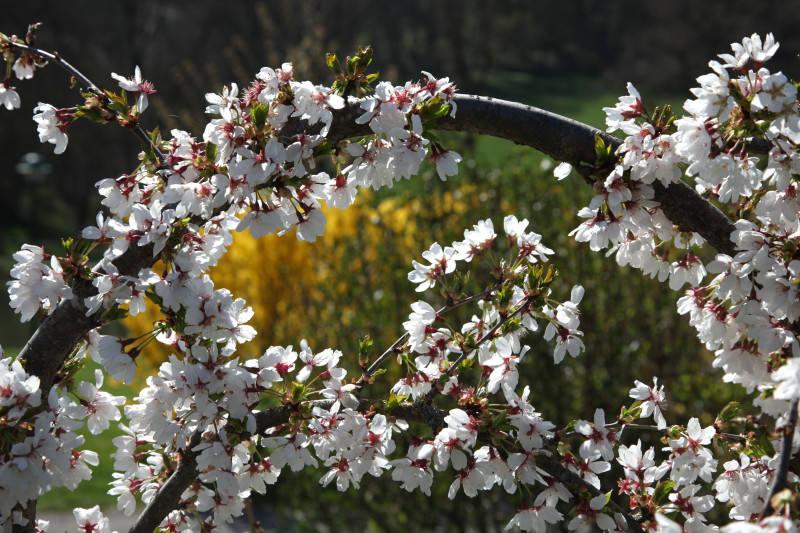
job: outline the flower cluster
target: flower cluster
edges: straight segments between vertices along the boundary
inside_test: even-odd
[[[62,387],[53,387],[47,395],[42,395],[39,378],[26,373],[19,361],[13,361],[0,351],[0,425],[4,439],[0,451],[0,516],[3,522],[13,515],[12,511],[17,503],[36,498],[56,485],[74,489],[84,480],[92,478],[90,466],[98,465],[98,456],[94,451],[76,450],[84,443],[84,438],[76,433],[85,424],[90,433],[99,434],[109,428],[110,423],[121,419],[120,407],[125,401],[125,397],[113,396],[100,390],[103,383],[103,373],[97,369],[94,383],[85,381]]]

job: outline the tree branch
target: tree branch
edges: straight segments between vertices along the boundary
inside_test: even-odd
[[[580,172],[582,164],[594,165],[596,160],[595,147],[595,135],[599,136],[616,150],[622,144],[619,139],[605,132],[571,119],[530,106],[480,96],[456,95],[454,101],[457,105],[456,117],[446,117],[437,125],[438,129],[464,131],[499,137],[534,148],[559,161],[567,162]],[[684,183],[673,184],[667,187],[655,182],[655,200],[659,202],[668,218],[682,229],[698,233],[718,251],[733,256],[736,252],[729,236],[735,228],[729,218],[712,204]]]
[[[579,173],[586,175],[585,168],[593,168],[596,162],[595,145],[595,135],[600,137],[615,150],[621,143],[620,139],[605,132],[566,117],[527,105],[487,97],[470,95],[456,95],[453,100],[457,107],[455,117],[442,118],[432,126],[436,129],[467,132],[496,137],[534,148],[557,160],[571,164]],[[683,230],[696,232],[719,252],[733,256],[737,252],[729,236],[735,229],[730,219],[710,202],[684,183],[673,184],[668,187],[654,182],[655,197],[669,219]],[[358,125],[354,120],[364,112],[357,103],[351,103],[343,109],[336,112],[328,137],[334,140],[342,140],[352,137],[368,135],[372,132],[367,125]],[[293,123],[282,132],[291,135],[302,130],[298,123]],[[763,148],[762,143],[753,142],[754,146]]]
[[[20,50],[26,51],[34,55],[57,64],[75,78],[87,89],[98,96],[106,98],[105,93],[94,83],[89,78],[68,62],[60,57],[59,53],[51,53],[34,46],[25,44],[21,42],[9,39],[4,39],[9,45]],[[152,142],[141,126],[138,123],[134,126],[129,128],[139,139],[144,145],[152,148],[154,152],[158,157],[160,161],[164,162],[164,157],[158,148]],[[122,116],[120,113],[106,108],[118,117]]]
[[[178,505],[182,494],[197,477],[197,457],[200,452],[194,450],[200,442],[201,436],[196,433],[183,453],[181,462],[167,481],[159,490],[137,519],[128,533],[151,533]],[[412,404],[405,402],[393,408],[389,415],[398,419],[423,423],[435,430],[444,425],[444,418],[450,413],[420,399]],[[539,455],[536,459],[536,465],[568,487],[581,487],[594,496],[600,495],[600,491],[564,466],[555,456]],[[290,405],[279,405],[260,412],[256,414],[256,434],[262,434],[268,429],[288,423],[292,414],[297,412],[297,408]],[[631,531],[643,531],[640,523],[636,518],[613,502],[609,502],[608,506],[615,512],[623,515]],[[361,399],[356,410],[362,413],[385,409],[387,401],[381,400]],[[314,407],[329,408],[334,402],[329,400],[311,402]],[[248,433],[242,433],[240,439],[245,440],[253,437]]]
[[[397,351],[409,337],[409,333],[405,333],[400,337],[363,372],[362,376],[356,384],[360,386],[364,385],[372,375],[389,356],[397,352]],[[452,310],[477,300],[485,298],[486,296],[499,289],[502,285],[495,285],[478,293],[454,302],[445,305],[436,311],[437,316],[445,314]]]
[[[55,381],[55,377],[66,359],[89,332],[101,325],[102,310],[90,316],[86,315],[87,310],[84,304],[85,298],[97,294],[97,289],[86,280],[78,279],[72,287],[74,295],[72,299],[60,302],[55,311],[46,317],[25,345],[19,355],[19,359],[24,362],[26,372],[39,377],[42,394],[45,400]],[[136,276],[141,269],[151,267],[159,258],[153,256],[153,244],[143,246],[133,245],[124,253],[113,261],[120,275]]]
[[[759,516],[759,522],[777,510],[773,508],[772,501],[773,497],[788,486],[788,477],[791,461],[793,436],[798,423],[798,399],[795,398],[791,403],[788,413],[788,418],[785,424],[781,429],[783,435],[781,444],[779,465],[776,471],[774,481],[764,506]]]
[[[167,481],[161,487],[136,520],[128,533],[151,533],[168,515],[171,511],[177,508],[182,494],[197,479],[197,458],[200,452],[194,449],[202,440],[198,432],[192,438],[190,443],[183,452],[181,462]],[[391,415],[404,420],[425,423],[434,428],[442,424],[447,413],[420,402],[415,404],[402,404],[391,410]],[[256,414],[256,434],[263,434],[266,430],[288,423],[291,415],[298,410],[289,405],[279,405],[260,412]],[[364,399],[359,402],[358,412],[368,412],[376,406],[385,407],[386,401]],[[334,402],[330,400],[312,402],[313,407],[330,408]],[[248,432],[241,435],[243,441],[253,436]],[[226,430],[235,431],[231,426]]]

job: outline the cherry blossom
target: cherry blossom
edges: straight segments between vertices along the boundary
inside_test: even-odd
[[[137,98],[136,109],[138,113],[142,113],[147,108],[148,102],[148,95],[156,92],[151,82],[143,80],[139,66],[136,65],[133,78],[126,78],[114,73],[110,74],[112,78],[119,82],[119,87],[134,94]]]
[[[666,400],[664,390],[664,386],[658,387],[658,378],[654,378],[654,386],[650,387],[638,381],[634,381],[636,386],[629,393],[631,397],[642,402],[641,406],[642,410],[641,416],[646,417],[653,415],[659,429],[666,429],[666,421],[660,409],[664,406]]]
[[[11,110],[19,108],[21,104],[21,100],[19,95],[11,85],[9,80],[6,80],[2,83],[0,83],[0,105],[5,106],[7,110]]]
[[[297,239],[312,242],[324,234],[327,221],[321,206],[348,208],[361,187],[382,188],[419,173],[428,158],[442,180],[457,173],[460,155],[443,147],[427,130],[427,112],[455,116],[454,84],[425,72],[421,82],[376,83],[373,93],[359,100],[314,82],[295,80],[292,64],[262,69],[244,92],[235,84],[206,96],[210,118],[200,138],[178,130],[150,148],[159,154],[158,166],[147,160],[131,174],[99,181],[97,187],[107,211],[80,234],[100,259],[76,265],[86,250],[70,250],[61,258],[28,244],[15,253],[9,288],[11,304],[24,322],[72,305],[92,324],[112,320],[121,307],[137,315],[152,301],[163,316],[142,339],[124,339],[92,327],[48,391],[39,391],[45,380],[27,373],[24,362],[0,356],[0,419],[4,424],[0,454],[0,523],[24,524],[28,517],[14,507],[56,486],[78,487],[100,460],[76,432],[82,426],[97,435],[122,418],[123,398],[102,391],[104,371],[96,370],[93,382],[72,379],[87,353],[113,378],[132,383],[139,353],[153,339],[174,351],[124,410],[123,436],[115,438],[113,494],[126,515],[159,498],[170,472],[190,456],[197,460],[196,482],[183,491],[181,508],[163,517],[162,528],[186,530],[190,513],[210,511],[204,529],[215,527],[243,511],[244,499],[276,482],[282,470],[322,467],[321,485],[359,489],[364,476],[386,473],[404,489],[430,495],[434,476],[453,467],[449,498],[462,491],[469,497],[500,484],[508,494],[522,493],[521,507],[506,527],[540,532],[570,515],[569,527],[624,531],[634,514],[655,531],[716,531],[705,515],[718,503],[729,503],[731,523],[721,531],[797,530],[790,499],[769,498],[782,457],[765,421],[784,428],[790,403],[800,396],[796,323],[800,316],[797,282],[800,266],[796,253],[800,128],[793,82],[765,66],[779,48],[772,35],[752,35],[712,62],[683,108],[689,115],[677,119],[648,110],[632,83],[614,108],[606,108],[608,132],[621,131],[623,137],[609,165],[586,170],[596,195],[577,215],[585,220],[570,235],[678,290],[689,284],[677,303],[723,372],[722,379],[757,393],[752,406],[762,414],[746,419],[758,429],[738,436],[722,432],[727,418],[703,429],[698,418],[666,428],[664,385],[636,382],[629,394],[636,402],[608,424],[603,409],[595,409],[593,421],[577,420],[572,430],[557,427],[534,409],[535,385],[518,392],[519,370],[529,349],[523,334],[537,332],[539,318],[548,321],[542,338],[554,341],[554,363],[583,352],[579,305],[586,291],[576,284],[567,302],[554,301],[550,286],[556,276],[547,264],[554,252],[514,214],[503,217],[504,239],[497,240],[492,220],[481,220],[450,246],[433,243],[407,276],[418,292],[440,287],[447,303],[439,310],[424,300],[412,303],[404,335],[357,378],[348,379],[339,350],[272,346],[260,357],[247,359],[238,346],[255,337],[252,307],[226,289],[214,287],[209,272],[232,242],[232,232],[248,229],[254,236],[295,231]],[[732,249],[705,264],[705,239],[672,223],[656,200],[656,191],[685,177],[696,192],[733,215]],[[81,113],[40,103],[33,115],[41,140],[64,152],[67,128]],[[394,357],[406,370],[385,401],[364,397],[379,364]],[[489,266],[497,284],[468,297],[452,286],[456,268]],[[333,147],[328,135],[345,106],[354,109],[367,134]],[[620,443],[622,434],[643,428],[632,420],[652,415],[664,449]],[[153,88],[136,66],[134,77],[111,76],[137,98],[134,115],[143,112]],[[79,529],[95,532],[111,529],[98,507],[74,510]],[[147,247],[164,265],[123,271],[121,256]],[[616,494],[637,512],[625,517],[607,491],[614,483],[613,459],[622,467]],[[0,103],[10,110],[19,106],[19,96],[8,79],[0,85]],[[401,414],[410,412],[427,421],[428,435],[412,435]],[[22,54],[12,67],[20,79],[32,77],[34,64]],[[472,303],[471,319],[458,324],[453,308]],[[313,128],[284,135],[283,128],[299,119]],[[562,162],[554,172],[558,179],[568,178],[572,165]],[[332,147],[335,163],[315,170]],[[769,145],[756,156],[747,150],[759,141]],[[264,419],[291,413],[265,429]],[[780,501],[772,516],[756,517]],[[76,277],[86,281],[73,295]],[[575,473],[568,483],[555,475]],[[794,489],[797,478],[782,473]]]

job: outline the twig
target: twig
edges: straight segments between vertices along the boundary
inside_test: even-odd
[[[361,386],[377,369],[390,355],[394,354],[399,347],[408,339],[410,334],[406,333],[396,340],[395,343],[376,359],[364,373],[357,384]],[[440,308],[435,314],[440,315],[479,299],[485,298],[489,294],[499,289],[501,285],[496,285],[481,292]]]
[[[493,327],[479,340],[476,343],[475,349],[471,351],[465,351],[452,363],[448,369],[443,372],[443,375],[450,376],[460,364],[462,362],[470,355],[468,354],[475,352],[481,345],[490,340],[494,339],[494,335],[503,325],[523,311],[527,309],[530,305],[531,299],[527,296],[513,312],[500,321]]]
[[[400,337],[380,356],[365,370],[357,385],[363,385],[364,383],[390,355],[394,354],[399,347],[409,338],[409,333],[405,333]]]
[[[772,486],[763,508],[759,516],[759,521],[763,519],[774,512],[772,501],[773,497],[788,486],[788,477],[791,461],[793,437],[798,421],[798,400],[796,397],[791,403],[788,413],[788,418],[786,424],[781,428],[783,435],[781,445],[779,466],[776,471]]]
[[[11,46],[18,49],[23,50],[52,62],[58,65],[81,82],[81,84],[97,96],[104,97],[106,96],[101,89],[86,76],[76,68],[56,53],[51,53],[34,46],[29,45],[10,39],[5,40]],[[162,152],[155,145],[137,122],[134,128],[130,128],[143,144],[152,148],[161,162],[165,162],[165,158]],[[113,110],[106,108],[118,117],[123,115]]]
[[[659,432],[662,433],[666,433],[668,429],[662,429],[652,425],[630,423],[624,424],[618,421],[618,422],[609,423],[602,426],[606,429],[618,429],[623,427],[634,429]],[[734,440],[740,442],[745,442],[748,438],[742,435],[722,432],[716,432],[715,435],[718,436],[723,437],[729,440]],[[568,438],[580,435],[580,433],[576,431],[572,431],[563,435],[563,438]]]

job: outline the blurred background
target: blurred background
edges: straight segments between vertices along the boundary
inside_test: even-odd
[[[600,2],[595,0],[350,2],[314,1],[167,2],[152,0],[17,3],[3,15],[0,31],[23,36],[29,23],[43,21],[36,44],[59,53],[101,87],[117,90],[110,72],[131,76],[136,64],[157,89],[143,118],[145,128],[184,129],[200,137],[206,120],[204,94],[235,82],[243,89],[262,66],[293,62],[296,78],[330,84],[323,56],[331,50],[343,57],[370,43],[375,49],[373,71],[396,83],[419,78],[421,69],[453,80],[461,92],[511,99],[553,111],[603,128],[603,106],[613,105],[630,80],[651,106],[668,103],[679,109],[696,77],[709,71],[706,63],[749,34],[773,32],[782,47],[769,67],[795,77],[800,40],[800,11],[772,2],[674,0],[645,8],[639,0]],[[537,153],[496,139],[449,134],[446,145],[463,155],[460,174],[443,184],[429,165],[418,178],[377,193],[363,191],[352,209],[328,212],[328,233],[314,245],[297,242],[293,235],[256,241],[241,233],[213,275],[218,286],[227,287],[254,307],[258,338],[242,348],[242,357],[258,356],[269,345],[297,344],[304,337],[315,350],[336,346],[354,361],[359,340],[368,333],[375,342],[373,358],[398,338],[416,295],[405,274],[431,242],[450,243],[480,219],[491,218],[499,229],[506,213],[531,219],[531,226],[556,253],[553,262],[563,275],[556,295],[567,300],[572,284],[581,283],[587,290],[581,307],[586,353],[554,367],[551,344],[531,337],[532,349],[521,368],[522,382],[531,385],[533,402],[546,418],[561,425],[578,418],[591,419],[596,406],[605,407],[609,419],[625,402],[635,379],[650,383],[655,375],[667,388],[670,423],[682,423],[697,415],[706,426],[729,399],[742,397],[741,390],[725,386],[675,305],[676,293],[573,242],[566,234],[580,222],[575,212],[591,198],[591,191],[576,175],[559,183],[552,176],[552,161]],[[53,66],[38,71],[33,81],[13,80],[23,100],[23,110],[2,112],[0,176],[0,270],[6,282],[12,254],[24,243],[44,244],[48,252],[58,252],[59,241],[93,222],[100,206],[93,183],[133,170],[139,149],[136,138],[120,128],[79,122],[69,129],[69,146],[62,156],[53,156],[52,145],[40,145],[31,115],[38,101],[65,108],[80,102],[64,71]],[[296,531],[491,531],[502,528],[519,504],[519,497],[495,491],[475,499],[446,499],[450,475],[437,476],[434,498],[406,493],[387,478],[365,478],[360,492],[318,488],[319,472],[287,473],[268,494],[253,501],[268,525]],[[100,501],[113,508],[114,499],[105,495],[111,462],[78,494],[54,491],[41,500],[41,507],[64,508]],[[21,347],[36,325],[24,324],[3,304],[0,337],[9,354]],[[150,330],[140,318],[125,322],[130,336]],[[109,435],[87,445],[105,455],[112,452]],[[378,396],[398,375],[395,368],[372,391]],[[144,357],[155,366],[167,355],[155,347]],[[628,440],[653,438],[630,433]],[[133,391],[116,386],[117,394]]]

